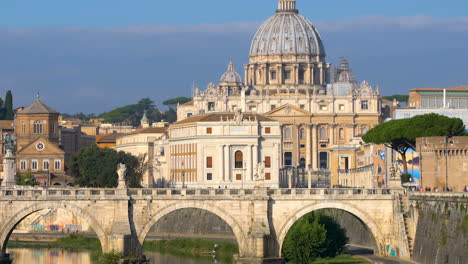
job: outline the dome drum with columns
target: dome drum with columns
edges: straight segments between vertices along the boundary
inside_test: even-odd
[[[282,149],[284,166],[304,166],[315,171],[330,170],[333,184],[337,182],[333,175],[340,169],[345,160],[351,162],[351,150],[360,147],[361,134],[381,122],[381,99],[379,88],[375,89],[366,81],[359,84],[356,80],[346,59],[342,59],[340,64],[335,70],[326,60],[326,54],[322,39],[314,25],[298,11],[295,0],[280,0],[275,14],[264,22],[259,28],[254,37],[251,45],[248,64],[244,65],[244,83],[236,71],[233,62],[229,63],[227,72],[222,75],[219,85],[210,83],[204,91],[195,88],[192,101],[178,107],[178,121],[199,114],[214,112],[234,112],[239,109],[245,112],[252,112],[264,115],[280,122],[283,130]],[[352,168],[350,164],[345,168]]]

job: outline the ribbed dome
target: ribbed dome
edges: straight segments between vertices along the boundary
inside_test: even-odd
[[[320,35],[310,21],[298,13],[295,4],[295,0],[280,0],[278,12],[261,25],[254,38],[251,47],[250,56],[267,55],[280,55],[291,54],[315,56],[325,57],[325,52]]]
[[[227,72],[225,72],[222,76],[220,80],[220,83],[234,83],[238,84],[242,83],[242,79],[240,75],[235,71],[233,62],[231,61],[230,61]]]

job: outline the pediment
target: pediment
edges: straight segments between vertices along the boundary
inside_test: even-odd
[[[17,152],[18,155],[25,154],[59,154],[63,155],[65,152],[56,145],[48,140],[42,137],[39,137],[28,145],[27,145]]]
[[[266,116],[272,117],[279,116],[311,116],[311,113],[305,110],[299,108],[290,104],[286,104],[286,105],[281,106],[271,111],[264,114]]]

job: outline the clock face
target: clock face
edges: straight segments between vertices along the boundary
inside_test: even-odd
[[[36,149],[40,151],[44,150],[45,146],[46,145],[42,142],[40,142],[36,144]]]

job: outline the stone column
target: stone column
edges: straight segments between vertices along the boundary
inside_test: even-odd
[[[246,164],[247,168],[246,169],[246,173],[244,181],[245,182],[247,183],[252,180],[253,168],[254,164],[252,155],[252,151],[253,145],[248,145],[247,147]]]
[[[244,72],[245,84],[248,85],[249,83],[249,79],[248,79],[249,77],[249,73],[248,75],[249,71],[249,66],[247,65],[245,66],[244,67]]]
[[[312,130],[312,125],[310,124],[309,123],[306,127],[306,166],[307,170],[312,164],[311,163],[311,150],[312,144],[311,140]]]
[[[335,143],[335,129],[337,125],[338,124],[333,123],[332,125],[331,123],[330,130],[330,145],[334,145]]]
[[[226,146],[224,149],[224,158],[226,162],[225,163],[225,175],[224,173],[225,181],[228,182],[232,182],[231,167],[232,169],[232,160],[230,156],[230,152],[231,146]]]
[[[224,151],[225,145],[222,145],[218,147],[218,157],[214,157],[216,158],[214,160],[218,167],[218,174],[217,179],[224,182],[225,180],[224,167],[226,163],[224,155]],[[217,161],[215,160],[220,159]]]
[[[320,70],[320,85],[323,85],[324,83],[324,73],[323,64],[322,64],[319,66]]]
[[[315,70],[314,66],[311,66],[310,69],[310,82],[313,86],[315,83]]]
[[[317,125],[314,124],[312,130],[312,166],[313,170],[318,170],[318,140],[317,135],[318,129]]]

